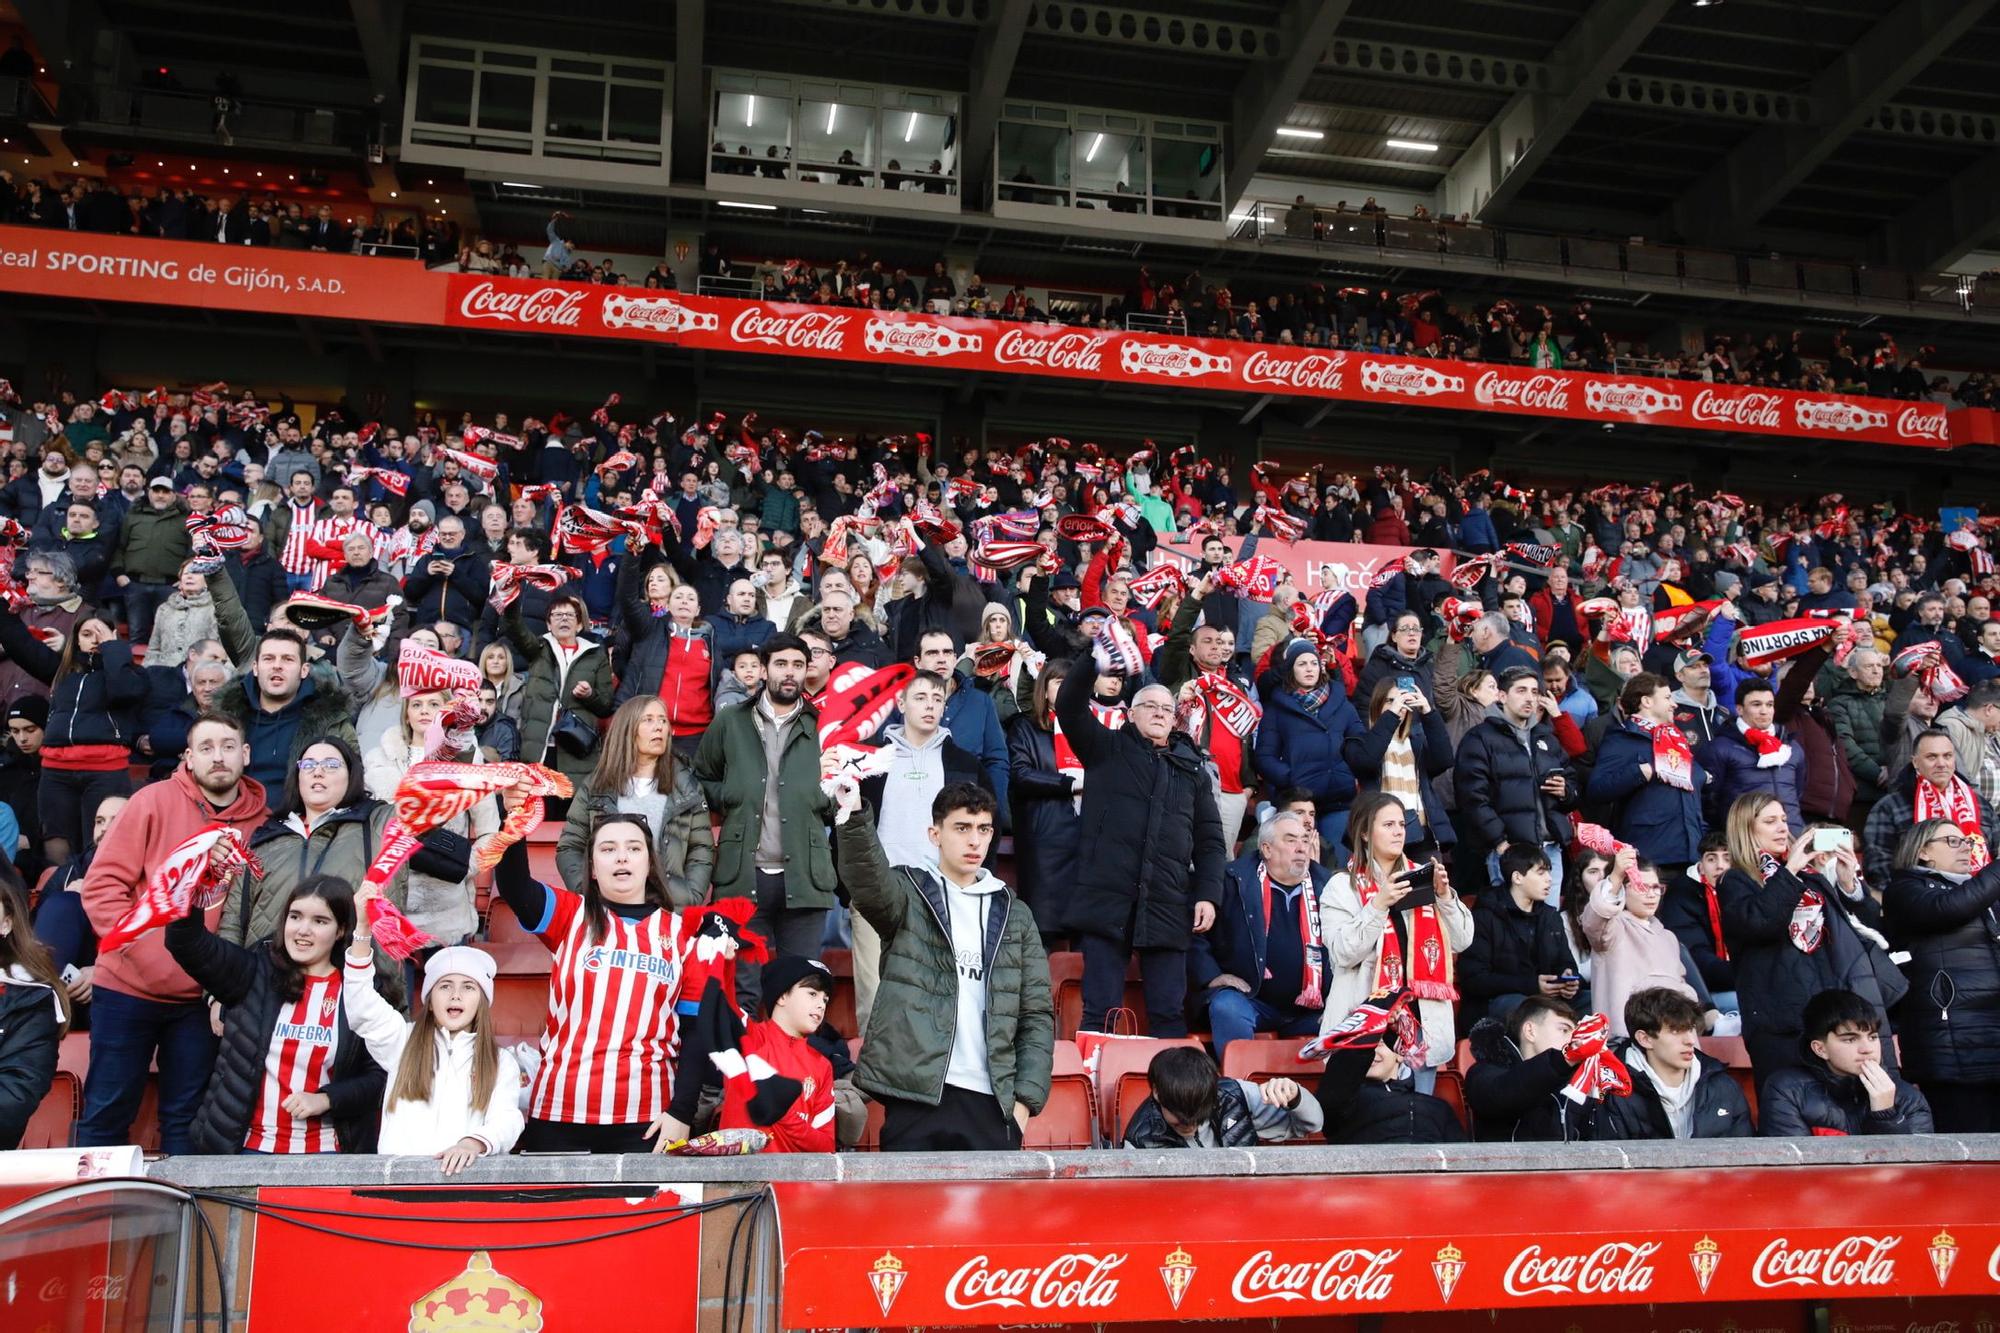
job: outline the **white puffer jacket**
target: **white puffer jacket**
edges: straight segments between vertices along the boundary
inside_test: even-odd
[[[497,1075],[490,1102],[483,1109],[472,1106],[473,1035],[469,1032],[438,1036],[431,1101],[424,1103],[402,1102],[389,1107],[386,1088],[378,1151],[384,1155],[436,1155],[469,1136],[484,1143],[489,1156],[509,1153],[524,1128],[519,1099],[522,1073],[504,1046],[499,1049]],[[373,991],[373,964],[357,967],[347,960],[342,994],[350,1027],[363,1039],[372,1058],[389,1073],[389,1085],[392,1089],[405,1045],[415,1027]]]

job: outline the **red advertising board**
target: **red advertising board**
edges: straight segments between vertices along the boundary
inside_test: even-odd
[[[1948,448],[1955,442],[1942,405],[1566,371],[1547,371],[1138,333],[748,301],[628,288],[432,272],[407,261],[0,227],[0,292],[635,341],[681,348],[1063,378],[1141,386],[1204,389],[1783,437]]]
[[[1944,1192],[1929,1172],[1849,1166],[1732,1171],[1724,1195],[1715,1171],[1441,1174],[1434,1176],[996,1182],[929,1184],[778,1184],[787,1327],[1104,1323],[1636,1305],[1708,1305],[1839,1298],[1958,1298],[2000,1291],[2000,1222],[1983,1203],[2000,1184],[2000,1165],[1962,1165]]]
[[[517,1186],[376,1190],[307,1187],[262,1189],[251,1273],[248,1333],[287,1333],[327,1327],[394,1330],[645,1328],[693,1333],[697,1326],[701,1215],[681,1211],[702,1198],[698,1184],[622,1188]]]

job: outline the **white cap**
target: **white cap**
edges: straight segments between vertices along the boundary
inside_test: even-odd
[[[482,990],[489,1006],[493,1003],[497,968],[493,956],[471,946],[455,945],[445,947],[432,954],[425,964],[424,977],[420,998],[426,1002],[434,984],[444,976],[457,974],[471,978]]]

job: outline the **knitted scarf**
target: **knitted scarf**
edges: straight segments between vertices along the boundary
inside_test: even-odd
[[[1825,898],[1816,890],[1807,886],[1793,912],[1789,927],[1790,940],[1799,951],[1806,954],[1814,953],[1824,943],[1825,921]],[[1766,884],[1781,868],[1781,864],[1776,857],[1767,852],[1760,852],[1759,857],[1760,872]]]
[[[1764,769],[1782,767],[1789,762],[1792,753],[1791,748],[1775,731],[1769,732],[1751,727],[1739,717],[1736,724],[1742,737],[1758,754],[1757,767]]]
[[[1203,671],[1192,684],[1202,704],[1217,721],[1239,739],[1246,738],[1255,730],[1262,711],[1254,696],[1240,688],[1222,671]]]
[[[1331,680],[1324,676],[1318,684],[1309,688],[1295,688],[1293,692],[1303,709],[1310,714],[1316,714],[1328,701],[1331,691]]]
[[[1384,994],[1406,987],[1421,999],[1436,999],[1456,1002],[1459,997],[1454,980],[1454,957],[1444,937],[1442,925],[1432,905],[1409,910],[1410,959],[1406,965],[1393,921],[1384,925],[1379,943],[1376,975],[1371,994]],[[1367,907],[1380,889],[1364,856],[1356,859],[1350,870],[1362,907]]]
[[[1931,819],[1943,819],[1953,824],[1971,840],[1972,869],[1977,872],[1990,862],[1990,851],[1986,844],[1979,818],[1978,803],[1971,785],[1955,774],[1949,785],[1941,791],[1926,779],[1917,779],[1913,798],[1914,819],[1919,822]]]
[[[1693,753],[1685,735],[1672,722],[1662,723],[1635,714],[1630,720],[1651,738],[1653,750],[1652,768],[1655,778],[1678,790],[1693,791]]]
[[[1298,894],[1298,926],[1304,953],[1303,986],[1294,1003],[1301,1009],[1318,1010],[1324,1006],[1324,986],[1321,923],[1318,908],[1310,889],[1310,873]],[[1274,891],[1268,868],[1260,859],[1259,876],[1267,932],[1278,928],[1274,916]],[[1268,980],[1272,976],[1267,966],[1263,977]]]

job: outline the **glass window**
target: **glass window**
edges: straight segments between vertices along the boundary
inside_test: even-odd
[[[599,81],[565,77],[551,77],[548,82],[546,110],[547,134],[556,137],[593,141],[600,141],[604,132],[603,122],[606,85]]]
[[[1070,175],[1070,145],[1074,135],[1070,128],[1002,122],[999,127],[997,154],[1000,200],[1009,202],[1066,204]]]
[[[1156,138],[1153,142],[1153,197],[1162,204],[1154,210],[1168,215],[1204,218],[1221,218],[1222,162],[1216,145]]]
[[[614,84],[609,86],[609,121],[607,137],[610,141],[649,144],[660,144],[664,94],[664,89],[657,87],[643,87],[626,84]]]
[[[535,82],[532,76],[497,72],[489,69],[481,71],[479,122],[480,128],[523,133],[531,133]]]
[[[1148,188],[1145,164],[1145,140],[1142,135],[1089,129],[1077,130],[1072,143],[1077,206],[1136,213],[1146,211],[1144,203]]]
[[[956,121],[952,116],[910,109],[885,109],[881,114],[880,128],[885,188],[914,192],[948,193],[956,164]]]
[[[711,171],[721,174],[759,175],[770,178],[783,178],[791,152],[792,101],[788,98],[738,92],[721,92],[715,98]]]
[[[816,172],[820,181],[848,185],[872,184],[873,173],[865,169],[875,165],[873,138],[876,116],[874,109],[826,101],[805,100],[801,103],[797,131],[797,157],[801,163],[836,170]]]
[[[474,72],[470,69],[419,63],[415,119],[424,122],[462,126],[470,126]]]

